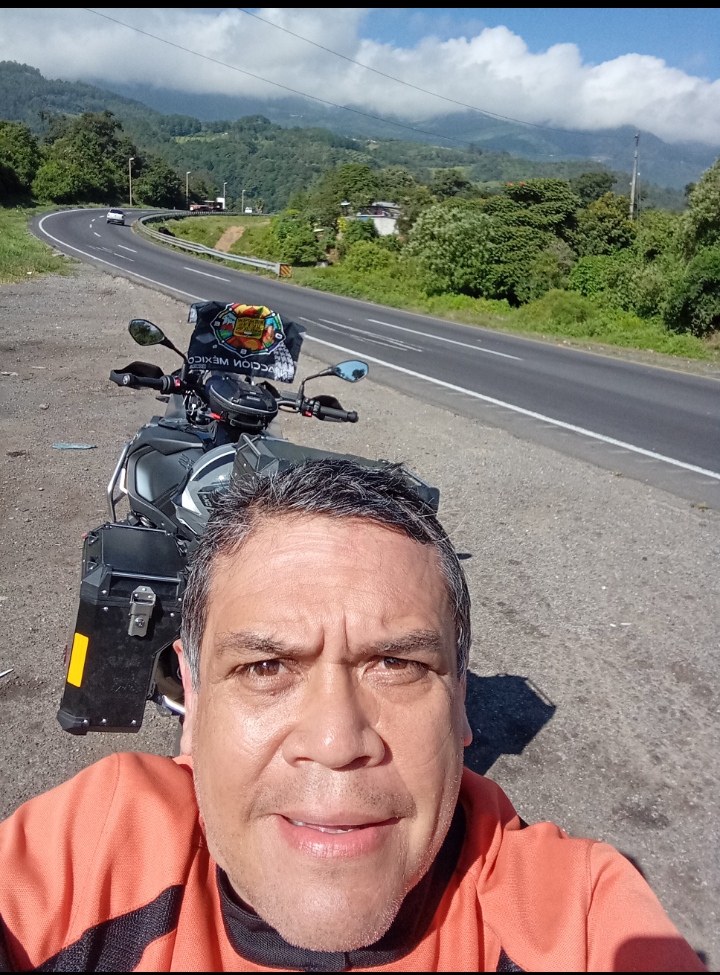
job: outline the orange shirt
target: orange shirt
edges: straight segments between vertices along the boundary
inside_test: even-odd
[[[100,761],[61,786],[25,804],[0,825],[0,970],[89,971],[272,971],[243,958],[233,946],[215,866],[206,847],[195,798],[190,761],[125,752]],[[508,799],[496,784],[465,769],[460,799],[465,813],[466,829],[459,860],[430,924],[418,944],[391,963],[359,966],[368,971],[704,971],[699,958],[679,935],[643,878],[626,859],[606,844],[573,839],[548,822],[524,828]],[[345,970],[354,969],[350,952]]]

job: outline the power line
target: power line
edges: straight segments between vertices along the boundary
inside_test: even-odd
[[[371,114],[348,106],[343,106],[328,100],[301,91],[263,77],[255,73],[193,50],[110,16],[92,8],[81,8],[100,17],[186,53],[196,56],[215,64],[253,78],[262,82],[284,90],[296,95],[313,100],[319,103],[376,121],[402,128],[436,139],[452,142],[465,148],[473,149],[477,148],[474,144],[465,140],[461,140],[420,129],[411,125]]]
[[[566,131],[557,127],[521,120],[484,109],[429,90],[386,73],[318,43],[287,28],[266,19],[244,8],[236,8],[243,13],[309,44],[315,47],[380,76],[417,91],[492,118],[552,131]]]

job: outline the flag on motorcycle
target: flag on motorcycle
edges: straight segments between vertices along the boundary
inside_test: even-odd
[[[295,322],[283,322],[278,314],[265,306],[212,302],[192,304],[188,319],[195,327],[191,337],[188,353],[190,369],[198,371],[219,370],[289,383],[293,381],[305,330]]]

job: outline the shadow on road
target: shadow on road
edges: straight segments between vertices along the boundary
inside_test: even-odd
[[[480,677],[468,671],[466,706],[468,717],[473,733],[473,742],[465,751],[465,765],[479,774],[485,774],[502,754],[520,754],[526,746],[552,717],[556,709],[526,678],[514,675],[498,675],[491,677]]]

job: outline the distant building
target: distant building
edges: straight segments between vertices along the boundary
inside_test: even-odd
[[[348,219],[372,220],[379,236],[388,236],[396,233],[397,222],[400,212],[400,206],[394,202],[382,201],[375,201],[370,206],[359,209],[354,217],[348,216]]]

